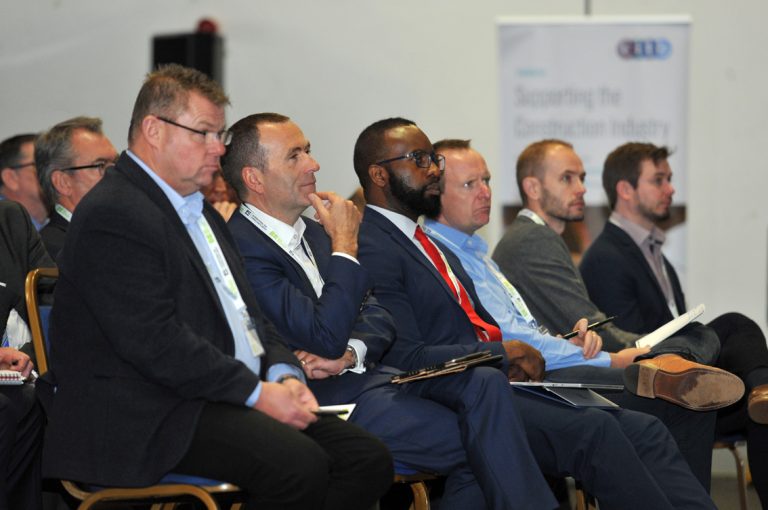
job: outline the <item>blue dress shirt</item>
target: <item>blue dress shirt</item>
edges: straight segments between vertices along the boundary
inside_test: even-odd
[[[483,306],[493,317],[500,326],[504,340],[513,339],[528,343],[541,352],[545,359],[547,371],[579,365],[588,365],[602,367],[610,367],[610,355],[606,352],[601,352],[592,359],[584,359],[582,348],[562,339],[541,332],[538,328],[535,318],[531,317],[531,322],[527,321],[515,306],[498,276],[499,272],[498,266],[487,255],[488,247],[486,242],[476,234],[471,236],[446,225],[427,219],[424,224],[427,234],[447,246],[460,260],[465,270],[472,279],[478,296]]]

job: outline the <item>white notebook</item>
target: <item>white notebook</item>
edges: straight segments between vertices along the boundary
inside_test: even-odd
[[[24,376],[20,372],[11,370],[0,370],[0,385],[22,385],[25,381]]]
[[[635,343],[636,347],[652,347],[656,345],[674,334],[682,328],[699,317],[705,310],[705,305],[701,304],[663,325],[651,333],[640,338]]]

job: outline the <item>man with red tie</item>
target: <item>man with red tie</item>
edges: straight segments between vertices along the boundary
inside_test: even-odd
[[[432,213],[440,207],[440,175],[445,163],[443,158],[433,152],[430,140],[413,122],[400,118],[381,120],[364,129],[354,146],[354,167],[364,191],[367,204],[360,230],[358,258],[373,278],[375,298],[394,316],[397,336],[383,363],[405,369],[420,368],[473,352],[488,350],[503,356],[502,370],[513,380],[541,380],[545,362],[540,353],[525,343],[514,340],[503,340],[494,319],[480,306],[471,281],[453,254],[426,237],[417,223],[419,216]],[[621,409],[608,412],[591,408],[572,409],[510,388],[523,421],[532,451],[544,473],[557,476],[570,475],[580,480],[589,492],[598,498],[601,508],[643,509],[648,508],[713,508],[712,502],[683,459],[667,429],[654,417]]]

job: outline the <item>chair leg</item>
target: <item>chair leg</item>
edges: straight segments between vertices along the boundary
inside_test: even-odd
[[[413,496],[413,505],[410,507],[414,510],[430,510],[430,504],[426,484],[420,481],[410,482],[410,486]]]
[[[739,492],[740,506],[741,510],[748,510],[747,495],[747,484],[746,475],[747,467],[736,445],[730,444],[727,449],[733,454],[736,465],[737,473],[737,480],[739,488]]]

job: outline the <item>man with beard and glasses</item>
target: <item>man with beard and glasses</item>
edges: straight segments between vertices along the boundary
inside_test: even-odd
[[[683,290],[674,268],[661,253],[665,235],[656,224],[669,216],[674,191],[668,149],[648,143],[627,143],[614,150],[606,159],[603,172],[603,186],[613,212],[603,230],[584,255],[580,269],[590,297],[603,312],[617,315],[616,326],[634,333],[648,333],[687,310]],[[755,322],[739,313],[727,313],[706,324],[715,331],[722,345],[717,365],[738,375],[751,393],[739,402],[718,412],[717,430],[721,434],[741,433],[747,436],[749,462],[756,488],[764,507],[768,506],[768,382],[768,351],[764,334]]]
[[[394,317],[397,336],[382,362],[404,369],[419,368],[478,351],[490,351],[503,357],[500,368],[510,380],[541,380],[544,368],[542,355],[529,345],[516,340],[504,340],[496,323],[480,304],[471,281],[450,251],[428,239],[416,222],[424,213],[435,214],[440,208],[440,175],[445,163],[444,158],[433,152],[430,140],[412,121],[392,117],[370,125],[359,136],[354,148],[354,166],[368,202],[360,229],[358,258],[372,277],[376,298]],[[654,417],[621,409],[606,411],[590,408],[571,408],[516,390],[508,389],[523,420],[531,449],[543,473],[556,476],[571,475],[580,480],[588,491],[596,496],[604,509],[712,508],[713,504],[684,461],[667,429]]]

